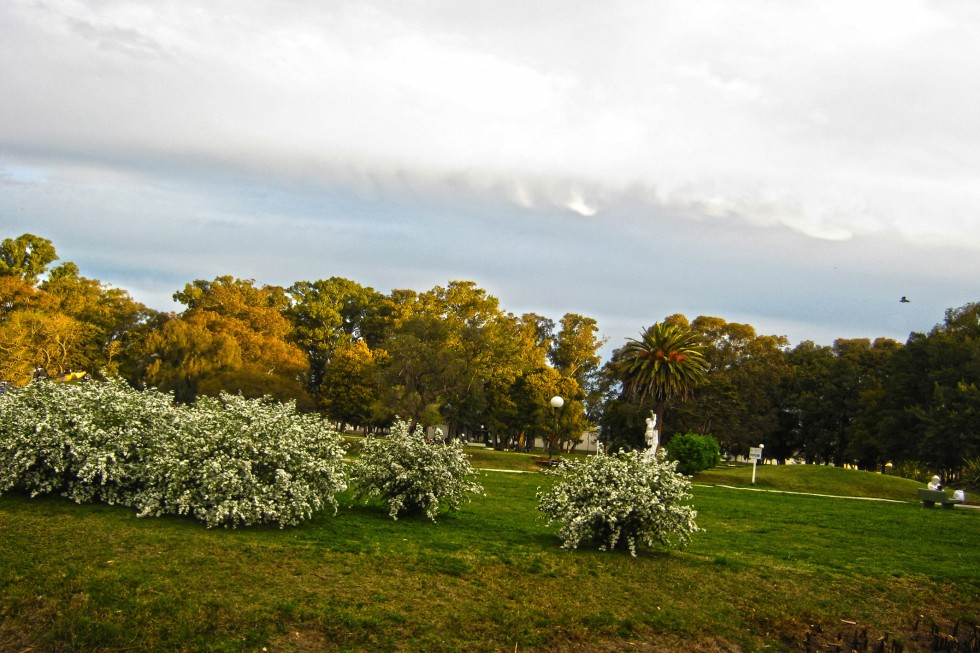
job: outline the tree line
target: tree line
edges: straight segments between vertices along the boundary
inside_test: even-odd
[[[668,418],[664,426],[667,443],[672,433],[712,434],[728,454],[745,454],[752,447],[765,444],[765,456],[780,463],[793,458],[808,463],[851,465],[870,470],[904,467],[903,474],[914,478],[939,472],[948,477],[957,474],[966,461],[980,458],[980,301],[947,310],[944,319],[927,333],[912,333],[905,344],[886,338],[839,339],[827,347],[807,340],[791,348],[785,336],[758,335],[750,325],[727,322],[721,318],[701,316],[690,322],[684,315],[672,315],[655,327],[673,327],[685,336],[687,346],[696,341],[703,372],[691,392],[686,389],[660,395],[639,393],[627,383],[630,353],[642,341],[632,342],[617,351],[604,369],[605,401],[599,424],[612,446],[641,446],[644,419],[652,412],[662,411],[666,395]]]
[[[230,276],[191,281],[173,295],[184,310],[160,313],[137,302],[125,291],[82,276],[75,263],[59,263],[54,245],[45,238],[27,234],[0,242],[0,378],[13,384],[27,384],[40,368],[55,380],[83,370],[97,377],[120,376],[136,387],[155,387],[173,394],[178,403],[223,392],[295,402],[301,410],[318,411],[339,424],[369,429],[386,428],[398,417],[414,425],[446,424],[450,435],[482,436],[498,446],[527,446],[537,438],[566,447],[594,429],[607,448],[642,447],[645,418],[657,413],[664,443],[675,433],[712,434],[731,455],[764,442],[767,457],[878,468],[890,462],[952,471],[979,454],[980,302],[948,310],[944,320],[927,333],[913,333],[905,344],[889,339],[841,339],[826,347],[808,341],[792,347],[785,336],[759,335],[752,326],[709,316],[669,315],[617,349],[604,366],[599,351],[605,344],[595,319],[569,312],[557,321],[536,313],[514,314],[472,281],[455,281],[424,291],[397,289],[385,294],[340,276],[276,287]],[[566,400],[559,412],[548,404],[555,394]],[[672,332],[675,344],[645,337]]]
[[[53,264],[59,259],[51,241],[28,233],[0,242],[0,375],[11,384],[27,384],[40,369],[55,380],[82,369],[96,376],[120,376],[136,387],[157,387],[184,403],[223,392],[295,402],[301,410],[317,410],[341,425],[370,428],[387,427],[399,417],[414,425],[448,424],[450,436],[483,434],[501,447],[554,437],[551,396],[565,397],[558,444],[569,443],[588,429],[585,395],[601,361],[598,351],[603,344],[595,319],[568,312],[558,322],[534,313],[515,315],[505,311],[494,297],[471,281],[456,281],[421,292],[399,288],[386,294],[339,276],[280,287],[227,276],[189,282],[173,298],[186,308],[178,312],[157,312],[133,300],[127,292],[82,276],[74,263]]]

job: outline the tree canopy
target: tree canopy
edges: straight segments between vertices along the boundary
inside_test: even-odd
[[[139,381],[163,390],[173,391],[179,401],[190,401],[199,395],[217,396],[221,392],[240,393],[246,397],[270,396],[282,400],[294,400],[301,405],[310,404],[304,383],[310,368],[302,350],[288,339],[293,328],[284,313],[289,304],[283,288],[272,286],[257,286],[254,281],[222,276],[212,281],[195,280],[174,294],[174,298],[187,306],[186,310],[165,320],[145,337],[142,342]]]
[[[76,264],[68,262],[51,269],[50,264],[59,258],[50,240],[29,234],[16,238],[7,238],[0,245],[0,374],[4,380],[22,384],[30,380],[37,370],[43,370],[47,376],[58,378],[74,369],[113,375],[128,361],[128,349],[156,313],[133,300],[127,292],[81,276]]]
[[[337,276],[279,287],[227,275],[191,281],[173,295],[185,308],[177,313],[159,313],[133,300],[126,291],[83,276],[75,263],[61,262],[53,244],[43,237],[25,234],[0,241],[0,374],[3,380],[22,386],[42,370],[55,380],[81,370],[96,376],[121,376],[136,387],[153,386],[173,392],[182,403],[220,392],[295,401],[301,410],[317,410],[338,423],[370,429],[389,426],[397,417],[416,425],[446,425],[449,435],[480,437],[497,446],[522,446],[551,437],[556,416],[558,444],[565,448],[598,427],[607,446],[643,448],[644,420],[654,410],[667,446],[673,432],[713,435],[727,454],[743,454],[761,441],[772,458],[880,469],[887,463],[911,462],[950,475],[980,453],[980,301],[947,310],[942,322],[927,332],[913,333],[905,344],[883,338],[839,339],[827,346],[804,341],[791,348],[785,336],[758,334],[753,326],[710,316],[669,315],[622,344],[603,366],[600,351],[606,343],[595,318],[567,312],[557,321],[538,313],[512,314],[495,297],[472,281],[454,280],[427,290],[397,289],[385,293]],[[548,401],[559,394],[566,402],[557,416]]]
[[[660,322],[652,325],[643,332],[640,339],[629,339],[625,345],[614,353],[610,366],[611,374],[622,383],[622,398],[637,402],[652,400],[659,428],[663,429],[665,412],[669,402],[688,399],[693,396],[694,390],[705,381],[708,364],[704,357],[703,346],[695,332],[679,325]]]
[[[50,240],[31,234],[24,234],[15,238],[7,238],[0,242],[0,276],[12,276],[20,278],[31,284],[35,284],[40,276],[46,272],[50,264],[58,258],[54,246]]]

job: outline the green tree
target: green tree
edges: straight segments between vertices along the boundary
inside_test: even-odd
[[[322,386],[331,389],[321,396],[321,406],[330,418],[344,424],[363,426],[372,423],[379,408],[380,394],[378,378],[379,353],[369,348],[364,340],[354,340],[337,346],[322,373]]]
[[[497,299],[471,281],[452,281],[445,287],[438,287],[421,294],[402,291],[394,293],[387,302],[388,330],[381,347],[389,354],[382,370],[383,385],[388,394],[388,402],[397,415],[410,420],[412,429],[418,422],[428,426],[441,421],[449,425],[449,435],[454,436],[464,430],[474,430],[484,423],[489,388],[511,384],[519,373],[521,357],[514,318],[501,310]]]
[[[306,354],[309,364],[309,390],[322,407],[331,394],[345,390],[327,381],[327,372],[336,351],[358,341],[364,341],[370,349],[376,347],[381,338],[381,314],[384,296],[370,288],[340,277],[332,277],[325,280],[296,282],[287,290],[292,302],[286,313],[292,324],[292,339]]]
[[[384,403],[391,412],[389,418],[402,417],[410,421],[410,431],[420,423],[427,427],[445,421],[440,411],[448,399],[449,394],[465,386],[463,379],[463,362],[449,346],[449,326],[435,316],[419,315],[402,321],[398,329],[385,340],[382,348],[386,356],[386,362],[380,371]]]
[[[863,468],[875,469],[883,462],[883,444],[877,436],[876,420],[871,416],[883,396],[887,362],[901,347],[895,341],[879,338],[873,342],[868,339],[839,339],[831,346],[819,346],[807,340],[786,354],[792,371],[783,383],[782,427],[773,439],[771,447],[778,457],[801,454],[807,463],[857,464]]]
[[[50,264],[58,258],[54,246],[50,240],[31,234],[24,234],[16,238],[7,238],[0,242],[0,276],[14,276],[23,279],[31,284],[36,284],[40,276],[46,272]]]
[[[878,438],[887,457],[894,462],[920,460],[929,463],[935,470],[950,473],[960,468],[964,460],[980,456],[980,337],[980,301],[947,310],[944,322],[934,327],[928,334],[913,333],[903,348],[890,357],[882,383],[883,387],[882,397],[877,403]]]
[[[699,386],[693,396],[679,407],[674,419],[676,430],[716,434],[724,450],[734,453],[747,453],[749,447],[770,440],[780,428],[780,389],[790,370],[783,351],[789,343],[785,336],[759,335],[751,325],[728,322],[718,317],[699,316],[689,326],[698,336],[708,368],[705,383]]]
[[[878,405],[884,395],[884,385],[887,375],[887,367],[892,356],[902,349],[902,345],[892,339],[878,338],[873,341],[866,339],[838,339],[834,344],[834,350],[837,357],[838,378],[846,380],[844,384],[838,384],[838,389],[844,394],[840,399],[841,412],[839,419],[842,436],[839,440],[839,448],[836,453],[835,464],[851,463],[862,469],[879,470],[885,464],[884,444],[879,437],[877,420],[874,416]]]
[[[677,325],[656,323],[643,332],[640,339],[628,339],[627,344],[615,352],[610,363],[612,375],[622,383],[622,396],[629,401],[640,403],[648,399],[652,400],[659,427],[663,433],[665,412],[670,402],[689,398],[697,387],[705,381],[708,365],[704,358],[703,350],[696,333]]]
[[[645,419],[649,417],[652,409],[652,399],[639,402],[626,400],[622,395],[620,382],[612,376],[611,371],[608,366],[603,369],[603,397],[602,412],[599,419],[599,428],[604,449],[608,451],[617,451],[621,449],[645,449]]]
[[[832,347],[817,345],[811,341],[803,341],[787,353],[787,361],[791,366],[792,372],[785,382],[783,404],[784,417],[780,435],[770,447],[787,456],[802,454],[806,463],[825,462],[832,458],[834,438],[838,430],[836,424],[836,392],[833,386],[835,381],[834,354]]]

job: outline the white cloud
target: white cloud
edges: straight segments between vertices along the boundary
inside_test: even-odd
[[[542,221],[565,220],[570,233],[623,248],[635,244],[622,234],[680,233],[663,221],[687,218],[691,230],[730,224],[739,244],[787,228],[804,237],[791,243],[893,241],[896,234],[918,246],[980,248],[980,121],[980,8],[970,0],[903,0],[775,2],[565,2],[468,4],[440,1],[420,5],[385,1],[325,3],[252,0],[129,2],[121,0],[15,0],[0,4],[0,169],[0,183],[36,182],[51,198],[69,190],[83,192],[50,206],[52,220],[76,221],[102,207],[106,229],[120,229],[134,243],[200,240],[237,231],[242,243],[271,240],[284,251],[295,245],[281,225],[310,235],[291,212],[330,226],[334,256],[363,245],[353,224],[398,230],[401,242],[424,243],[412,221],[431,229],[433,210],[518,230],[506,214]],[[279,201],[295,192],[319,198],[315,208],[266,204],[243,189],[261,187]],[[192,266],[196,253],[175,259],[174,247],[144,256]],[[166,215],[176,216],[169,232],[154,225]],[[385,265],[417,265],[392,253]],[[453,246],[470,241],[462,223]],[[547,248],[547,234],[524,247]],[[234,261],[231,250],[215,266]]]
[[[980,166],[973,155],[980,140],[975,114],[980,113],[980,39],[975,39],[980,19],[965,5],[905,1],[861,3],[643,5],[616,3],[597,11],[534,14],[518,29],[505,29],[506,14],[489,26],[448,5],[432,5],[427,16],[403,5],[354,3],[323,8],[303,3],[166,3],[84,2],[14,3],[5,10],[7,66],[0,82],[10,98],[0,106],[0,137],[28,148],[54,148],[79,157],[153,158],[176,166],[202,162],[334,183],[349,183],[352,176],[424,190],[448,175],[480,187],[521,188],[510,193],[522,205],[545,198],[588,215],[600,198],[581,196],[581,181],[607,196],[639,184],[667,197],[757,223],[781,222],[810,235],[838,238],[875,230],[899,229],[908,235],[980,240],[970,225],[980,192]],[[923,221],[921,210],[932,203],[943,210]],[[541,33],[550,52],[526,42]]]
[[[597,213],[597,209],[593,206],[589,205],[579,192],[573,191],[566,205],[568,209],[582,216],[587,217],[593,216]]]

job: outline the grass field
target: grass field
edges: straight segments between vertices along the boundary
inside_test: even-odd
[[[901,504],[746,490],[752,469],[719,469],[702,474],[692,489],[702,531],[685,551],[646,549],[635,559],[621,552],[565,551],[536,511],[535,489],[549,480],[539,473],[481,472],[486,494],[434,523],[424,519],[390,520],[381,504],[344,504],[337,515],[323,514],[301,527],[210,530],[188,518],[137,519],[130,509],[96,505],[77,505],[58,498],[0,497],[0,651],[109,651],[132,650],[231,651],[722,651],[803,650],[808,631],[812,650],[832,650],[838,638],[890,636],[908,651],[927,650],[932,623],[948,634],[958,622],[961,639],[977,623],[980,603],[980,509],[926,510],[914,501],[915,482],[829,468],[759,468],[756,489],[899,499]],[[531,456],[480,450],[472,453],[474,464],[484,469],[535,470]]]

